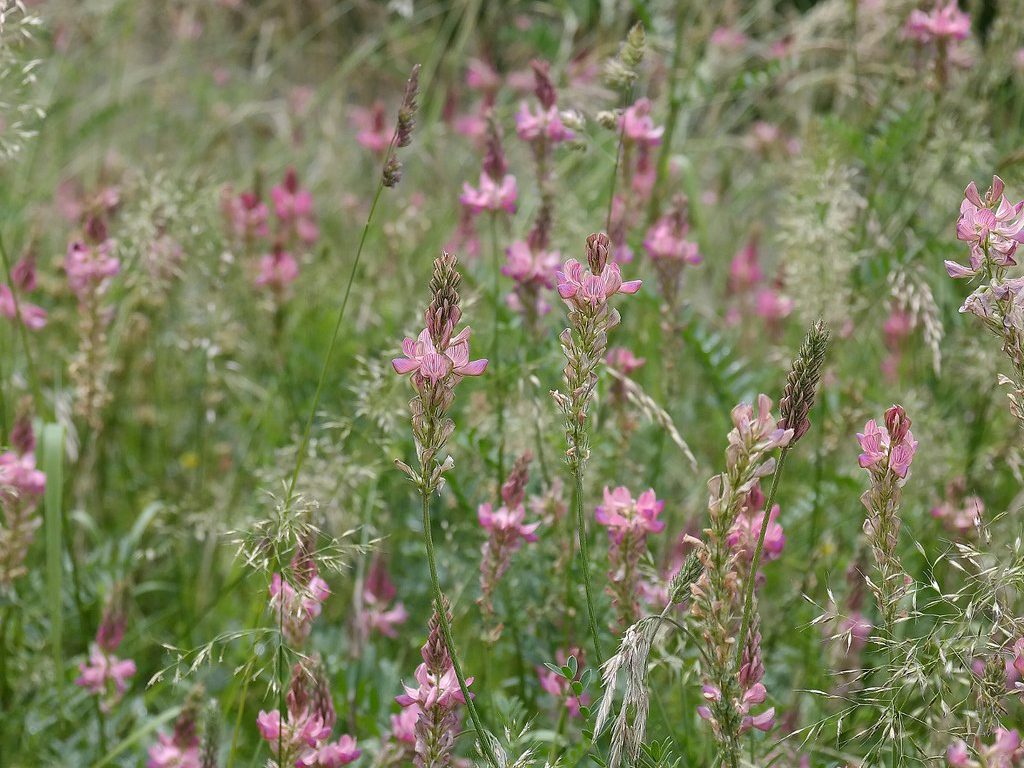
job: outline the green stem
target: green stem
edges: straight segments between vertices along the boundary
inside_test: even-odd
[[[559,746],[567,721],[567,716],[568,708],[564,701],[560,701],[561,707],[561,711],[557,725],[555,734],[550,747],[547,759],[547,765],[554,765],[559,752]]]
[[[603,664],[604,658],[600,643],[596,613],[593,600],[586,524],[583,511],[583,491],[582,468],[575,466],[573,470],[574,488],[573,497],[580,556],[590,628],[594,645],[596,660],[595,667],[599,667]]]
[[[491,374],[494,378],[497,397],[497,428],[498,436],[496,469],[497,473],[496,486],[496,494],[500,505],[501,486],[504,481],[505,400],[500,361],[501,344],[500,321],[501,310],[500,287],[500,272],[501,262],[498,244],[497,227],[497,214],[492,212],[490,222],[493,268],[493,294],[492,301],[494,309],[493,324],[493,333],[490,366]]]
[[[494,768],[499,768],[499,764],[495,756],[470,692],[457,654],[445,605],[445,598],[440,586],[436,565],[435,553],[432,539],[429,503],[429,492],[421,487],[421,493],[424,539],[429,567],[435,604],[442,636],[451,659],[458,682],[475,730],[479,746],[488,762]]]
[[[787,446],[782,449],[773,477],[770,489],[765,503],[762,522],[757,542],[748,570],[745,585],[745,592],[740,633],[738,636],[736,665],[738,669],[742,663],[743,654],[746,644],[746,639],[751,617],[755,579],[757,569],[762,553],[771,511],[784,465],[791,446]]]

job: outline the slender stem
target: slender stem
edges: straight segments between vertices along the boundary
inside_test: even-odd
[[[762,553],[771,511],[784,465],[791,446],[787,446],[782,449],[773,477],[769,492],[765,503],[762,522],[754,552],[747,572],[740,634],[738,635],[736,668],[742,664],[743,653],[746,646],[746,638],[750,623],[753,601],[753,596],[756,573]]]
[[[27,330],[21,314],[21,306],[12,276],[12,270],[9,255],[1,235],[0,237],[0,259],[2,259],[5,274],[11,293],[15,311],[15,317],[26,358],[26,362],[36,410],[37,414],[43,415],[43,397],[29,342]]]
[[[359,241],[355,257],[337,316],[330,342],[323,360],[312,405],[310,409],[297,455],[294,470],[289,482],[286,504],[291,505],[294,491],[305,459],[305,454],[309,443],[312,427],[322,394],[330,363],[341,327],[368,233],[384,187],[384,178],[381,174]],[[394,149],[398,131],[392,137],[391,143],[385,155],[385,168]]]
[[[581,566],[582,571],[590,626],[596,657],[596,667],[600,667],[603,663],[604,659],[600,643],[596,613],[593,600],[589,558],[587,530],[583,510],[583,491],[582,468],[577,466],[573,468],[574,489],[573,497]]]
[[[684,33],[685,26],[682,18],[685,7],[685,3],[678,3],[677,10],[675,36],[667,89],[669,96],[669,109],[656,168],[655,184],[648,211],[648,224],[657,218],[662,197],[661,192],[668,177],[672,141],[682,103],[682,97],[679,91],[679,84]]]
[[[499,764],[494,754],[469,690],[456,650],[445,605],[445,598],[440,586],[436,565],[435,553],[432,538],[429,505],[429,492],[425,489],[421,489],[424,540],[428,561],[436,610],[439,618],[441,633],[450,657],[464,699],[471,718],[480,748],[487,760],[493,768],[499,768]]]
[[[623,151],[624,135],[624,124],[620,126],[616,151],[616,157],[611,180],[609,187],[609,198],[606,219],[606,225],[605,229],[606,233],[610,233],[615,192],[619,174],[619,170]]]
[[[493,294],[492,301],[494,309],[493,324],[493,333],[490,364],[491,374],[494,378],[497,397],[497,430],[498,434],[496,470],[497,471],[496,492],[500,504],[501,486],[504,480],[505,412],[505,399],[500,360],[501,344],[500,321],[501,311],[500,288],[500,272],[501,262],[498,244],[497,227],[497,213],[492,213],[490,219],[491,241],[493,265]]]
[[[564,700],[560,700],[561,712],[557,724],[556,731],[549,750],[547,761],[547,765],[554,765],[559,752],[559,743],[562,737],[567,721],[567,716],[568,708]]]

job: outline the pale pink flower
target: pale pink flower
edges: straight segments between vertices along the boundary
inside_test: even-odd
[[[286,229],[294,232],[303,243],[312,244],[317,240],[319,233],[315,218],[311,192],[299,185],[297,174],[294,168],[288,168],[283,183],[272,188],[271,195],[276,215]]]
[[[488,360],[484,359],[469,361],[469,342],[471,329],[467,327],[452,338],[446,350],[442,354],[436,350],[428,330],[424,329],[415,340],[407,337],[402,344],[402,352],[406,357],[392,360],[393,369],[400,374],[414,373],[414,377],[436,384],[452,374],[457,377],[482,375],[486,369]]]
[[[784,295],[774,288],[766,287],[756,293],[754,306],[756,315],[771,323],[777,323],[790,315],[796,306],[794,300]]]
[[[643,245],[651,259],[655,261],[673,261],[682,264],[696,265],[701,263],[702,258],[698,251],[698,245],[686,238],[688,226],[678,227],[677,216],[670,214],[660,218],[647,232]]]
[[[606,363],[611,367],[627,376],[644,365],[646,361],[645,359],[636,357],[632,351],[624,347],[612,347],[606,356]]]
[[[269,218],[269,210],[254,192],[244,192],[236,196],[231,187],[227,186],[221,192],[221,205],[222,211],[235,236],[243,240],[247,241],[260,237],[265,237],[268,233],[267,223]]]
[[[651,114],[651,103],[649,99],[641,98],[631,106],[625,109],[620,119],[620,129],[624,141],[637,144],[652,146],[660,144],[664,131],[664,127],[655,127]]]
[[[664,501],[657,499],[652,488],[647,490],[634,499],[627,487],[621,486],[611,490],[604,488],[604,503],[596,508],[595,518],[598,523],[608,528],[609,538],[619,542],[628,534],[638,534],[642,536],[648,533],[658,533],[664,530],[665,522],[657,519],[664,506]]]
[[[104,292],[110,279],[120,272],[120,260],[113,255],[114,244],[111,240],[106,240],[101,243],[91,246],[81,241],[72,242],[69,246],[64,262],[64,266],[71,289],[79,299]]]
[[[460,198],[461,204],[476,215],[485,211],[495,212],[503,210],[509,213],[515,213],[517,205],[517,186],[515,176],[506,173],[500,181],[494,179],[486,173],[481,173],[479,187],[475,188],[465,181],[463,185],[463,192]]]
[[[901,479],[906,477],[918,444],[909,428],[903,428],[900,422],[901,418],[909,426],[909,421],[900,406],[894,406],[886,412],[886,430],[882,429],[873,418],[866,423],[863,433],[856,433],[862,452],[858,459],[860,466],[869,470],[874,474],[888,470]],[[896,427],[889,427],[890,422],[895,423]]]
[[[43,495],[45,487],[45,474],[37,469],[34,454],[30,453],[19,454],[11,451],[0,453],[0,486],[12,489],[21,498],[26,502],[33,502]]]
[[[307,711],[297,712],[290,712],[287,720],[283,722],[279,710],[268,712],[261,710],[257,717],[257,727],[262,737],[267,743],[272,755],[277,756],[279,745],[284,755],[296,757],[295,765],[299,768],[316,765],[319,744],[330,737],[331,728],[325,725],[321,715]]]
[[[356,141],[365,148],[377,154],[383,154],[391,144],[393,133],[392,127],[388,124],[385,105],[378,101],[371,108],[359,107],[353,108],[351,112],[351,122],[357,130]]]
[[[609,298],[617,293],[634,294],[640,289],[642,281],[638,280],[623,282],[618,264],[607,264],[600,274],[594,274],[575,259],[569,259],[564,265],[562,270],[557,272],[559,295],[569,304],[577,307],[594,309],[606,303]]]
[[[493,67],[487,62],[477,58],[473,58],[468,61],[466,76],[466,85],[471,89],[487,94],[492,94],[501,86],[501,77]]]
[[[765,513],[763,509],[738,515],[727,537],[727,544],[748,562],[752,558],[764,519]],[[762,561],[771,561],[780,557],[785,544],[784,528],[777,521],[781,509],[777,504],[772,506],[763,546]]]
[[[5,284],[0,284],[0,315],[16,321],[20,309],[20,316],[26,328],[33,330],[38,330],[46,326],[47,320],[47,311],[20,298],[16,305],[12,290]]]
[[[405,693],[396,697],[396,701],[403,707],[417,705],[424,711],[438,707],[450,709],[457,705],[466,703],[453,667],[449,667],[446,671],[439,675],[431,673],[426,663],[421,663],[414,674],[419,685],[415,687],[403,684]],[[467,687],[474,681],[473,676],[466,678]]]
[[[366,632],[376,631],[389,638],[397,638],[397,627],[408,619],[408,612],[402,602],[394,602],[397,591],[386,570],[382,560],[378,559],[372,564],[363,588],[360,621],[361,629]]]
[[[749,37],[741,31],[733,27],[727,26],[720,26],[712,31],[709,40],[710,45],[721,50],[732,53],[736,53],[745,49],[750,41]]]
[[[359,758],[362,752],[357,746],[356,739],[349,734],[341,735],[338,740],[321,746],[316,753],[315,761],[308,764],[326,768],[339,768],[353,762]]]
[[[101,698],[101,709],[108,713],[127,691],[129,679],[137,672],[134,661],[120,659],[112,654],[105,653],[97,644],[92,645],[88,662],[81,662],[79,666],[80,675],[74,683]]]
[[[850,652],[856,652],[863,649],[871,635],[873,624],[864,614],[858,611],[854,611],[840,620],[836,631],[842,638],[849,638],[848,647]]]
[[[297,279],[299,271],[298,263],[291,253],[278,246],[271,253],[263,255],[259,260],[258,271],[254,281],[257,287],[267,288],[279,293],[283,292]]]
[[[539,105],[532,109],[524,101],[520,107],[515,117],[516,131],[519,137],[525,141],[532,142],[542,138],[552,144],[556,144],[571,140],[575,137],[574,133],[563,124],[557,106],[552,106],[546,109]]]
[[[1014,266],[1016,262],[1013,257],[1019,243],[1024,240],[1024,201],[1012,205],[1003,194],[1004,183],[998,176],[994,176],[992,186],[983,199],[972,181],[966,189],[956,227],[957,239],[967,243],[970,248],[970,266],[947,260],[945,264],[948,274],[955,278],[973,277],[985,270],[986,254],[991,263],[999,267]]]
[[[528,242],[521,240],[515,240],[506,250],[507,261],[501,268],[501,273],[521,284],[532,284],[549,288],[554,287],[557,271],[561,263],[559,252],[547,250],[531,248]]]
[[[187,744],[180,744],[176,736],[163,733],[159,733],[157,743],[149,747],[148,751],[149,759],[146,764],[147,768],[200,768],[201,764],[198,741],[194,740]]]
[[[417,704],[412,704],[401,709],[399,713],[390,717],[391,729],[391,735],[394,740],[398,742],[411,745],[415,744],[416,738],[416,724],[421,714],[421,710]]]
[[[281,611],[282,628],[285,639],[293,646],[299,646],[307,639],[311,631],[313,620],[320,615],[322,609],[321,604],[330,596],[330,590],[325,581],[315,573],[315,568],[305,584],[295,585],[284,579],[280,573],[273,573],[270,588],[270,608],[276,614]]]
[[[764,274],[761,268],[759,259],[758,242],[756,237],[751,237],[747,242],[734,256],[730,265],[728,284],[729,290],[734,293],[744,292],[752,288],[764,279]]]
[[[911,12],[904,26],[904,34],[909,38],[922,43],[930,43],[942,40],[951,41],[965,40],[970,35],[970,16],[959,9],[956,0],[950,0],[945,5],[939,4],[930,13],[919,9]]]
[[[515,550],[519,548],[521,541],[536,542],[538,538],[535,532],[540,525],[540,521],[527,524],[525,522],[525,509],[521,504],[511,509],[503,506],[494,511],[491,503],[483,503],[478,508],[478,519],[481,527],[490,532],[493,536],[502,540],[508,548]]]

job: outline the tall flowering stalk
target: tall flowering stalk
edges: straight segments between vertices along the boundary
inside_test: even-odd
[[[459,729],[458,706],[472,703],[471,694],[467,694],[467,686],[473,682],[473,678],[464,681],[458,678],[441,626],[442,620],[450,624],[451,618],[450,609],[446,600],[440,601],[444,608],[439,612],[436,607],[430,621],[428,638],[421,650],[423,661],[415,671],[416,687],[405,685],[405,693],[395,698],[403,708],[403,714],[392,720],[397,742],[407,741],[403,736],[408,730],[408,721],[413,720],[414,757],[412,762],[419,768],[446,768],[451,764],[454,745]]]
[[[1009,396],[1012,414],[1024,424],[1024,277],[1009,278],[1009,268],[1018,265],[1015,256],[1019,244],[1024,241],[1024,201],[1011,204],[1004,194],[1004,181],[994,175],[992,185],[983,198],[973,181],[967,186],[956,226],[957,239],[967,244],[970,258],[966,265],[948,259],[944,264],[950,277],[958,279],[979,279],[982,283],[964,302],[960,309],[961,313],[970,313],[979,317],[986,327],[1001,340],[1004,352],[1011,362],[1013,370],[1012,378],[1001,377],[1002,382],[1010,384],[1013,390]]]
[[[910,430],[911,421],[901,406],[894,405],[885,412],[884,429],[873,419],[867,422],[863,433],[858,433],[857,438],[862,451],[859,457],[859,465],[870,473],[871,485],[861,498],[868,513],[863,530],[873,552],[879,580],[869,583],[882,613],[884,629],[891,634],[898,616],[899,604],[906,592],[906,577],[897,552],[900,523],[900,504],[902,491],[918,444]]]
[[[432,298],[425,314],[425,328],[416,339],[406,338],[401,345],[404,357],[393,360],[393,367],[398,374],[410,374],[416,395],[410,402],[412,428],[419,468],[415,469],[396,459],[396,464],[416,485],[421,497],[424,540],[440,630],[457,679],[476,731],[478,742],[491,765],[498,765],[471,697],[453,641],[446,599],[440,587],[431,530],[430,497],[443,486],[443,474],[454,467],[452,456],[440,457],[456,425],[447,415],[454,401],[454,389],[464,376],[481,376],[489,363],[486,359],[471,361],[469,348],[470,328],[466,327],[456,335],[455,329],[461,318],[459,288],[461,281],[455,256],[446,252],[435,261],[430,286]]]
[[[794,438],[794,429],[784,426],[772,416],[770,398],[763,394],[758,396],[756,412],[752,405],[745,403],[736,406],[731,413],[734,428],[729,434],[725,471],[709,481],[709,525],[698,551],[705,570],[691,588],[693,599],[690,613],[696,618],[706,651],[704,697],[707,703],[698,711],[711,725],[720,746],[723,764],[735,768],[739,763],[741,734],[753,726],[766,730],[772,726],[774,713],[771,709],[756,715],[750,714],[751,707],[764,701],[766,693],[758,675],[751,668],[755,658],[759,660],[759,635],[755,622],[740,626],[741,601],[740,554],[730,543],[730,533],[751,492],[760,480],[776,471],[776,460],[770,454],[779,448],[785,448]]]
[[[587,237],[587,267],[572,259],[568,260],[558,275],[558,292],[569,308],[569,326],[560,333],[561,346],[567,362],[563,372],[568,395],[555,390],[552,394],[564,417],[567,442],[566,458],[573,478],[576,533],[578,538],[589,619],[598,664],[604,659],[601,651],[591,586],[587,531],[583,513],[583,471],[589,455],[588,414],[598,380],[596,369],[607,353],[607,333],[620,323],[619,312],[610,306],[609,299],[617,293],[634,294],[642,287],[639,280],[623,282],[618,265],[609,261],[611,243],[604,232]]]
[[[25,560],[36,531],[42,523],[37,511],[39,502],[45,489],[45,474],[36,468],[33,437],[30,423],[22,417],[15,424],[11,436],[12,450],[0,453],[0,545],[0,586],[8,586],[17,578],[26,573]]]
[[[481,570],[481,595],[479,603],[489,630],[486,635],[489,640],[496,641],[503,627],[496,621],[493,603],[493,594],[503,576],[510,566],[513,553],[518,550],[523,542],[536,542],[538,538],[535,532],[541,522],[525,523],[526,510],[524,504],[529,464],[533,457],[528,452],[518,459],[501,489],[503,504],[496,511],[490,503],[481,504],[477,511],[480,524],[488,533],[488,538],[482,547]]]

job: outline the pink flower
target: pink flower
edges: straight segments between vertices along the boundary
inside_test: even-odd
[[[660,144],[664,131],[664,127],[655,127],[651,115],[651,102],[645,98],[641,98],[631,106],[625,109],[620,119],[620,128],[624,140],[629,142],[643,145],[654,146]]]
[[[504,506],[500,507],[495,511],[489,502],[478,506],[478,519],[481,527],[490,532],[497,537],[508,541],[507,545],[514,549],[518,548],[520,539],[529,542],[536,542],[538,538],[535,533],[540,524],[539,521],[528,524],[524,524],[525,514],[525,508],[521,505],[509,509]]]
[[[728,286],[730,291],[734,293],[742,292],[750,289],[759,283],[764,279],[764,274],[760,266],[759,259],[757,237],[751,237],[746,244],[735,254],[730,265]]]
[[[661,218],[648,230],[643,246],[651,258],[656,261],[662,260],[694,265],[700,264],[702,260],[696,243],[686,239],[687,226],[679,227],[676,216],[670,215]]]
[[[538,105],[535,112],[525,103],[521,103],[519,110],[515,116],[516,130],[519,137],[525,141],[532,142],[542,138],[552,144],[556,144],[573,139],[576,135],[563,124],[556,105],[546,109]]]
[[[267,743],[272,755],[277,755],[279,746],[286,756],[296,756],[295,765],[299,768],[317,765],[318,746],[330,736],[331,728],[325,725],[321,715],[304,710],[300,712],[290,712],[287,720],[283,722],[279,710],[268,712],[261,710],[257,717],[257,727],[262,737]]]
[[[88,662],[81,662],[79,666],[80,676],[76,679],[75,684],[100,697],[102,710],[107,713],[121,698],[128,688],[128,681],[136,672],[136,666],[133,660],[122,660],[111,654],[104,653],[97,645],[92,645]]]
[[[400,601],[391,605],[396,595],[396,590],[389,577],[382,561],[378,559],[373,563],[363,588],[362,597],[363,605],[359,616],[360,628],[367,634],[371,631],[376,631],[389,638],[397,637],[397,627],[408,619],[408,612]]]
[[[939,5],[930,13],[920,10],[913,10],[907,20],[904,27],[904,34],[909,38],[921,43],[930,43],[942,40],[954,40],[958,41],[966,39],[970,33],[970,19],[969,15],[959,10],[956,0],[951,0],[945,5]]]
[[[843,618],[839,621],[837,631],[840,636],[848,638],[848,647],[851,652],[858,651],[865,646],[872,632],[873,625],[864,614],[858,611],[854,611],[850,615]]]
[[[560,255],[558,251],[538,250],[533,250],[526,241],[516,240],[506,250],[507,261],[501,268],[501,273],[521,284],[533,284],[549,288],[554,287],[555,279],[560,262]]]
[[[300,187],[295,169],[288,168],[283,184],[274,186],[271,191],[271,196],[274,206],[276,216],[287,229],[293,230],[302,242],[310,244],[317,240],[319,232],[316,224],[311,192],[304,188]]]
[[[469,361],[469,341],[471,330],[468,326],[450,340],[449,347],[441,354],[435,348],[429,332],[425,328],[416,340],[407,337],[402,344],[402,352],[406,357],[392,360],[393,369],[400,374],[414,373],[414,377],[436,384],[452,374],[457,377],[482,375],[486,369],[488,361],[484,359]]]
[[[711,34],[709,40],[710,45],[725,51],[733,53],[742,51],[749,44],[749,37],[741,31],[729,26],[719,26]]]
[[[113,247],[112,241],[106,240],[96,246],[90,246],[81,241],[72,242],[69,246],[65,259],[64,266],[71,289],[79,299],[83,299],[94,293],[99,294],[105,290],[110,279],[120,272],[120,261],[112,255]]]
[[[556,273],[558,280],[558,293],[567,303],[581,309],[595,309],[606,303],[609,298],[617,293],[634,294],[640,289],[642,281],[638,280],[623,282],[618,264],[607,264],[600,274],[585,270],[582,264],[574,259],[570,259],[563,265],[563,270]]]
[[[753,555],[764,519],[765,514],[764,509],[738,515],[727,537],[727,544],[748,562]],[[762,556],[764,561],[775,560],[780,556],[785,544],[784,528],[777,522],[781,509],[777,504],[772,507],[763,545]]]
[[[229,185],[223,189],[221,195],[221,209],[235,236],[247,241],[260,237],[264,237],[268,234],[267,223],[269,216],[268,208],[254,192],[244,192],[236,196]]]
[[[973,764],[967,744],[962,740],[957,740],[948,746],[946,755],[948,765],[954,768],[967,768]]]
[[[732,409],[731,416],[735,429],[729,433],[730,453],[739,448],[741,444],[746,446],[746,452],[764,452],[787,445],[792,440],[793,430],[779,428],[771,412],[772,402],[765,394],[759,394],[757,401],[757,414],[750,403],[740,403]]]
[[[419,685],[415,687],[403,684],[405,693],[396,697],[396,701],[403,707],[417,705],[424,711],[432,709],[436,706],[446,709],[450,709],[457,705],[466,703],[453,667],[449,667],[444,673],[437,675],[430,672],[426,663],[421,663],[414,674]],[[470,677],[466,679],[467,686],[471,684],[474,678]]]
[[[652,488],[647,490],[634,500],[627,487],[621,486],[611,491],[605,486],[604,491],[604,503],[596,508],[595,517],[596,521],[609,529],[609,537],[620,542],[627,533],[638,533],[642,535],[649,533],[658,533],[664,530],[665,522],[656,518],[664,508],[664,501],[657,499]]]
[[[477,214],[487,211],[496,212],[500,210],[504,210],[509,213],[516,213],[517,191],[516,178],[508,173],[499,181],[492,178],[487,173],[481,173],[479,187],[474,189],[467,181],[463,186],[463,193],[460,198],[460,203],[473,213]]]
[[[630,349],[623,347],[614,347],[608,351],[606,358],[606,363],[611,367],[627,376],[644,365],[646,359],[636,357]]]
[[[359,758],[362,752],[357,746],[356,738],[346,734],[341,736],[336,742],[329,743],[319,748],[317,752],[315,761],[309,764],[327,768],[338,768],[353,762]]]
[[[287,287],[297,279],[299,270],[299,264],[292,255],[279,246],[276,246],[272,253],[263,255],[259,262],[259,270],[254,282],[257,287],[268,288],[278,293],[283,293]]]
[[[411,745],[416,743],[416,724],[421,714],[421,710],[417,704],[412,704],[402,709],[397,715],[391,715],[390,719],[391,727],[391,736],[398,742]]]
[[[874,473],[879,472],[884,473],[887,469],[899,478],[905,478],[918,445],[909,429],[909,420],[900,406],[894,406],[886,412],[887,428],[884,432],[873,419],[867,422],[863,433],[856,433],[862,452],[858,459],[860,466]],[[888,427],[891,421],[897,426]],[[905,420],[905,429],[900,420]]]
[[[956,228],[957,239],[969,244],[970,251],[970,265],[966,266],[953,261],[946,261],[945,265],[949,276],[956,278],[974,277],[985,269],[986,257],[997,267],[1015,266],[1014,254],[1019,243],[1024,240],[1024,201],[1012,205],[1003,194],[1004,183],[998,176],[994,176],[992,185],[984,199],[980,196],[974,181],[965,189],[965,198],[962,202]]]
[[[19,454],[10,451],[0,454],[0,487],[10,488],[26,502],[33,502],[43,495],[45,485],[45,474],[36,469],[35,458],[32,453]]]
[[[383,154],[390,145],[393,135],[393,131],[387,123],[385,105],[378,101],[371,108],[359,107],[353,108],[351,114],[351,122],[357,130],[356,141],[362,146],[377,154]]]
[[[755,313],[763,319],[769,322],[777,322],[789,316],[795,307],[795,301],[785,296],[773,288],[763,288],[756,293],[755,300]]]
[[[490,94],[496,91],[501,86],[501,77],[489,63],[480,59],[474,58],[469,60],[466,75],[466,84],[470,89]]]
[[[322,611],[321,605],[331,593],[324,579],[315,574],[315,568],[307,583],[295,585],[284,579],[280,573],[273,573],[270,588],[270,607],[275,613],[282,612],[282,629],[286,640],[293,646],[300,646],[308,637],[312,628],[312,622]]]
[[[174,735],[159,733],[157,743],[148,748],[149,759],[146,764],[147,768],[200,768],[201,764],[198,742],[193,740],[193,743],[182,745]]]

